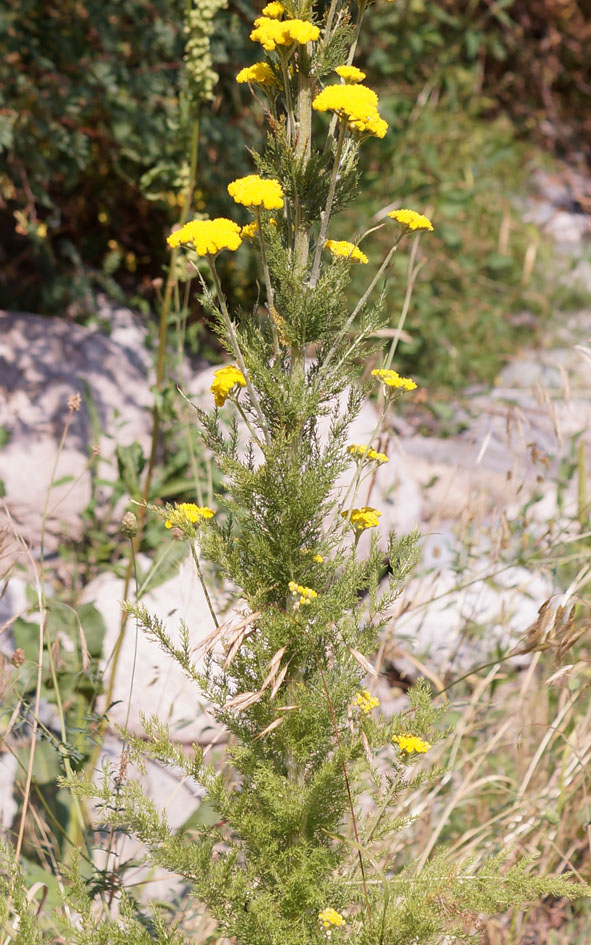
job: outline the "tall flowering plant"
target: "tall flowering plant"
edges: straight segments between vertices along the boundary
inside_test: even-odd
[[[358,153],[368,137],[384,138],[388,131],[377,96],[353,61],[362,20],[370,3],[333,0],[324,13],[307,2],[272,0],[255,21],[250,36],[261,58],[236,76],[263,108],[270,129],[264,153],[253,153],[253,173],[227,185],[237,208],[233,219],[189,219],[167,239],[200,274],[203,303],[229,358],[214,374],[211,410],[196,409],[197,420],[224,476],[225,490],[214,510],[187,503],[160,511],[165,526],[189,544],[207,599],[212,626],[198,663],[187,634],[175,645],[162,623],[141,606],[125,605],[198,686],[229,735],[225,771],[214,770],[198,748],[183,753],[158,718],[146,719],[146,738],[130,740],[132,759],[152,757],[182,770],[204,788],[217,816],[216,825],[199,827],[188,837],[174,832],[136,784],[118,779],[116,797],[107,780],[100,790],[79,780],[76,789],[98,795],[103,820],[141,837],[153,861],[183,876],[217,922],[218,934],[242,945],[326,945],[327,941],[366,945],[415,945],[467,934],[482,915],[547,893],[572,894],[565,879],[537,879],[524,863],[488,862],[477,871],[437,856],[421,870],[388,859],[386,837],[404,826],[394,815],[398,795],[427,774],[412,770],[441,735],[427,685],[417,685],[403,714],[387,718],[372,690],[372,660],[389,607],[416,559],[417,535],[399,538],[384,533],[380,509],[362,505],[361,484],[389,461],[378,442],[386,411],[418,385],[397,373],[387,356],[368,381],[384,406],[368,443],[349,443],[348,430],[364,399],[359,364],[366,358],[381,321],[382,295],[374,296],[400,242],[434,229],[427,216],[402,207],[383,215],[390,246],[361,298],[349,307],[346,294],[353,266],[365,266],[373,252],[371,230],[341,241],[330,236],[334,216],[353,200],[359,185]],[[230,310],[217,269],[218,254],[241,252],[245,241],[256,246],[264,295],[256,311],[242,315]],[[212,565],[235,592],[233,615],[222,615],[206,581]],[[245,448],[237,433],[240,422],[249,438]],[[347,470],[349,486],[336,487]]]

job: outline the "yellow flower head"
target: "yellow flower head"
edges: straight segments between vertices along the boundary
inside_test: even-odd
[[[430,743],[427,742],[416,736],[409,734],[401,734],[392,737],[393,743],[398,745],[399,749],[405,754],[418,753],[426,753],[431,747]]]
[[[318,914],[318,917],[323,926],[327,929],[331,926],[341,926],[345,923],[342,915],[332,908],[326,908]]]
[[[387,387],[394,389],[399,389],[411,391],[417,388],[417,384],[412,379],[401,377],[396,371],[388,369],[374,369],[371,373]]]
[[[379,452],[372,448],[362,444],[352,444],[347,447],[347,452],[357,460],[373,461],[379,464],[387,463],[389,460],[386,454]]]
[[[280,21],[272,17],[264,16],[256,19],[254,23],[255,27],[249,36],[251,40],[260,42],[267,51],[273,51],[278,46],[290,46],[296,44],[305,44],[311,41],[315,41],[319,38],[320,32],[319,28],[310,22],[299,19]]]
[[[207,507],[200,507],[192,503],[175,503],[174,509],[169,512],[169,517],[165,522],[165,526],[168,530],[174,527],[185,527],[189,524],[193,525],[204,519],[209,519],[216,515],[214,511]]]
[[[257,220],[245,225],[241,229],[241,235],[242,239],[252,239],[256,237],[258,233],[258,225]]]
[[[369,714],[372,710],[380,705],[379,699],[371,695],[368,690],[362,690],[357,693],[353,702],[353,706],[357,707],[365,714]]]
[[[366,78],[366,74],[357,67],[349,65],[343,65],[335,68],[335,72],[347,83],[357,83],[361,82]]]
[[[308,587],[300,585],[293,581],[289,581],[288,587],[292,595],[299,598],[299,605],[303,606],[311,604],[312,600],[318,596],[316,591]]]
[[[272,69],[267,62],[259,62],[244,68],[236,75],[236,81],[240,84],[248,83],[266,86],[277,84],[277,81]]]
[[[277,0],[273,0],[269,3],[262,9],[263,16],[270,18],[277,18],[281,17],[285,10],[284,6]]]
[[[261,207],[265,209],[281,209],[283,205],[283,193],[280,182],[276,179],[264,180],[258,175],[249,175],[243,178],[238,179],[229,184],[227,188],[229,195],[239,204],[252,207]]]
[[[363,264],[368,264],[368,258],[355,244],[345,241],[326,240],[324,246],[330,251],[334,257],[344,257],[351,261],[356,261]]]
[[[351,510],[350,521],[357,532],[361,532],[370,527],[375,527],[379,525],[379,519],[382,513],[376,509],[369,506]],[[349,518],[349,512],[342,512],[341,515],[345,518]]]
[[[167,240],[168,245],[173,248],[183,245],[191,244],[199,256],[214,255],[224,249],[235,250],[241,245],[240,226],[236,223],[225,218],[217,218],[213,220],[194,220],[187,223],[179,229],[170,234]]]
[[[378,113],[378,98],[375,92],[366,86],[360,84],[346,85],[339,84],[328,86],[317,95],[313,102],[313,108],[317,111],[332,111],[337,113],[341,119],[346,121],[350,130],[362,133],[369,133],[381,138],[386,134],[388,126]]]
[[[209,388],[214,396],[214,400],[217,407],[222,407],[230,393],[237,387],[241,388],[246,385],[246,381],[242,372],[236,365],[229,365],[214,371],[214,380]]]
[[[433,226],[430,220],[424,215],[409,209],[398,209],[388,213],[387,216],[392,219],[411,230],[422,230],[433,231]]]
[[[315,554],[312,560],[316,563],[322,563],[325,561],[324,560],[323,556],[319,554]]]

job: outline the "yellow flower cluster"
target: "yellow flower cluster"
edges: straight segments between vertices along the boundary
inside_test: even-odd
[[[241,228],[241,235],[242,239],[254,239],[258,234],[258,224],[256,220],[245,225]]]
[[[430,220],[424,215],[409,209],[398,209],[388,213],[387,216],[392,219],[411,230],[422,230],[433,231],[433,226]]]
[[[264,86],[272,85],[278,83],[271,67],[267,62],[259,62],[244,68],[236,75],[236,81],[240,84],[249,83]]]
[[[401,389],[411,391],[417,388],[417,384],[412,379],[401,377],[396,371],[388,369],[375,369],[370,373],[381,381],[385,386],[396,389]]]
[[[334,257],[344,257],[352,261],[356,261],[363,264],[368,264],[368,257],[353,243],[345,241],[326,240],[324,246],[331,252]]]
[[[224,406],[226,399],[235,387],[243,388],[247,384],[242,371],[235,365],[229,365],[214,371],[214,379],[210,388],[213,395],[216,406],[220,407]]]
[[[225,218],[218,218],[211,220],[196,220],[190,221],[180,228],[169,235],[167,239],[167,244],[173,248],[183,245],[191,244],[199,256],[215,255],[223,249],[237,250],[241,244],[240,226],[235,222]]]
[[[347,83],[355,83],[362,82],[367,75],[357,67],[349,65],[343,65],[335,68],[335,72]]]
[[[283,193],[280,182],[275,179],[264,180],[258,175],[249,175],[231,182],[226,189],[235,202],[249,207],[261,207],[265,209],[281,209],[283,205]]]
[[[257,18],[254,22],[255,27],[249,36],[252,41],[258,41],[268,51],[273,51],[278,46],[290,46],[296,44],[305,44],[311,41],[315,41],[319,38],[320,32],[319,28],[310,22],[299,19],[280,21],[275,18],[264,16]]]
[[[318,914],[318,917],[323,926],[327,929],[331,926],[340,926],[344,924],[344,920],[341,914],[332,908],[326,908]]]
[[[301,606],[308,605],[318,596],[316,591],[305,586],[299,585],[295,581],[290,581],[288,587],[291,593],[295,596],[300,596],[299,603]]]
[[[357,532],[361,532],[370,527],[375,527],[379,525],[379,519],[382,513],[377,509],[370,507],[361,507],[363,508],[353,509],[350,515],[350,521]],[[342,512],[341,515],[345,518],[349,518],[349,512]]]
[[[169,529],[189,524],[195,524],[199,522],[203,519],[209,519],[216,515],[214,511],[207,507],[200,507],[192,503],[175,504],[174,510],[169,513],[169,517],[165,522],[165,527]]]
[[[417,753],[426,753],[431,747],[430,743],[427,742],[416,736],[408,734],[401,734],[392,737],[393,743],[397,744],[401,751],[406,754]]]
[[[347,123],[350,130],[362,133],[370,133],[382,139],[385,135],[389,125],[378,114],[378,98],[375,92],[366,86],[360,84],[352,85],[341,85],[330,85],[318,94],[313,102],[313,108],[317,111],[334,111]]]
[[[285,10],[284,6],[277,0],[273,0],[269,3],[262,9],[263,16],[271,18],[277,18],[281,17]]]
[[[378,452],[374,449],[363,444],[350,444],[347,448],[347,452],[355,458],[361,460],[363,459],[377,462],[379,465],[389,461],[388,457],[386,454]]]
[[[355,698],[353,701],[353,705],[361,709],[364,714],[369,714],[372,710],[380,705],[379,699],[371,695],[368,690],[362,690],[357,693]]]

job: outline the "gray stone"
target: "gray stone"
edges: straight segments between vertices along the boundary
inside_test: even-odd
[[[0,451],[0,477],[5,487],[7,504],[17,530],[33,548],[38,548],[41,537],[41,522],[47,499],[46,551],[54,550],[63,535],[80,535],[80,514],[90,498],[90,477],[87,467],[94,445],[107,460],[112,456],[116,444],[126,445],[137,439],[146,447],[149,441],[150,373],[144,344],[145,330],[139,318],[128,310],[120,308],[111,311],[113,331],[110,338],[96,329],[82,327],[58,318],[0,312],[0,426],[8,433],[9,441]],[[82,395],[82,408],[73,415],[54,475],[59,445],[68,413],[67,401],[75,394]],[[52,477],[57,481],[67,479],[52,489],[48,501],[47,495]],[[93,428],[92,411],[96,413],[98,429]]]

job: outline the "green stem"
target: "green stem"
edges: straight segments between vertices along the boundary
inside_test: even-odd
[[[409,275],[405,297],[401,313],[393,340],[384,366],[387,370],[390,368],[399,342],[410,306],[416,278],[421,267],[422,263],[415,267],[415,261],[418,249],[420,236],[418,235],[414,239],[411,249],[408,268]]]
[[[270,316],[273,341],[273,346],[275,357],[279,358],[281,354],[277,329],[273,316],[274,308],[274,295],[270,275],[262,230],[260,208],[256,206],[255,211],[257,226],[257,232],[261,256],[261,260],[267,295],[267,306]]]
[[[210,596],[207,589],[197,553],[195,549],[194,542],[190,541],[190,546],[191,552],[198,574],[199,578],[208,606],[211,615],[215,626],[217,629],[219,626],[219,622],[216,616]]]
[[[310,287],[314,288],[318,280],[320,269],[321,256],[328,229],[333,202],[335,194],[338,172],[343,149],[344,138],[346,130],[346,123],[342,120],[339,130],[334,161],[325,208],[321,216],[321,223],[320,232],[314,255],[310,279]]]
[[[208,258],[223,322],[226,329],[235,359],[245,379],[251,403],[257,415],[258,422],[267,443],[269,442],[267,427],[261,407],[255,392],[241,352],[234,326],[230,317],[221,285],[215,264],[215,257],[209,253]]]
[[[339,332],[328,353],[323,360],[323,369],[327,366],[334,355],[340,342],[346,335],[358,315],[363,309],[382,275],[387,274],[391,261],[396,251],[401,238],[400,236],[388,253],[364,294],[343,327]],[[346,355],[339,363],[337,367],[346,359]]]
[[[302,46],[299,53],[297,116],[298,128],[295,152],[297,162],[306,163],[310,160],[311,153],[312,105],[312,83],[308,74],[309,68],[309,59],[307,48]],[[302,220],[301,203],[296,192],[295,251],[296,268],[303,271],[306,267],[309,253],[309,234],[307,226],[303,225]]]

